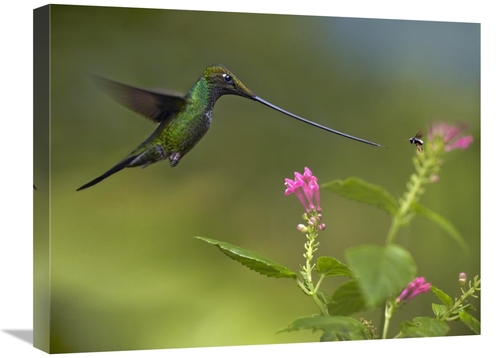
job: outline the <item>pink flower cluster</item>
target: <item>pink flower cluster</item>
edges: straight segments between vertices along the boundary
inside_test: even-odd
[[[441,137],[445,144],[445,151],[448,152],[455,149],[467,149],[473,141],[473,137],[470,135],[464,136],[460,136],[462,131],[466,129],[466,125],[457,125],[451,126],[444,122],[431,125],[429,129],[429,140],[431,140],[435,137]]]
[[[425,278],[421,277],[417,277],[410,283],[407,286],[402,292],[398,298],[396,302],[402,302],[406,303],[407,302],[416,296],[422,293],[429,291],[431,288],[431,284],[425,282]]]
[[[305,167],[303,175],[295,171],[295,176],[294,180],[289,179],[285,179],[285,187],[286,185],[285,195],[295,194],[306,210],[306,212],[310,212],[312,210],[321,211],[320,202],[319,190],[319,186],[317,182],[317,178],[312,174],[311,170]]]

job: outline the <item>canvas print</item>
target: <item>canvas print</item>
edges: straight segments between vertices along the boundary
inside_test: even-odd
[[[109,7],[49,5],[34,10],[34,347],[50,353],[64,353],[457,336],[480,334],[480,23],[463,23]]]

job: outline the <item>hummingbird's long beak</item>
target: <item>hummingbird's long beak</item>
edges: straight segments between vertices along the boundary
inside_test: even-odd
[[[351,139],[374,146],[383,147],[382,145],[369,141],[353,136],[344,133],[319,124],[298,116],[294,114],[284,110],[268,102],[257,96],[253,96],[252,99],[265,105],[284,114],[316,127],[338,135]]]

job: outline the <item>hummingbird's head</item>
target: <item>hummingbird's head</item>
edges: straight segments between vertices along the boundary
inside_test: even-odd
[[[241,96],[246,98],[253,99],[256,97],[254,93],[247,88],[234,74],[222,65],[211,65],[206,68],[203,74],[204,79],[208,82],[213,92],[217,98],[223,95],[229,94]]]

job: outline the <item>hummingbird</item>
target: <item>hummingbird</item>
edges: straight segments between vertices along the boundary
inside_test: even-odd
[[[131,86],[93,75],[96,84],[100,87],[116,101],[131,110],[150,119],[158,124],[155,131],[144,142],[117,164],[100,176],[77,189],[79,191],[90,187],[127,167],[135,167],[140,166],[144,168],[154,163],[167,159],[172,167],[177,166],[182,158],[198,143],[207,132],[212,122],[212,114],[215,103],[222,95],[235,95],[255,101],[293,118],[329,132],[373,146],[382,147],[381,145],[347,134],[332,129],[306,119],[284,110],[257,96],[251,91],[232,73],[222,65],[214,64],[207,67],[186,95],[182,95],[169,91],[153,91]]]
[[[422,153],[424,150],[423,146],[424,144],[423,140],[421,140],[422,136],[422,132],[419,131],[415,136],[409,139],[410,144],[412,144],[416,146],[419,153]]]

